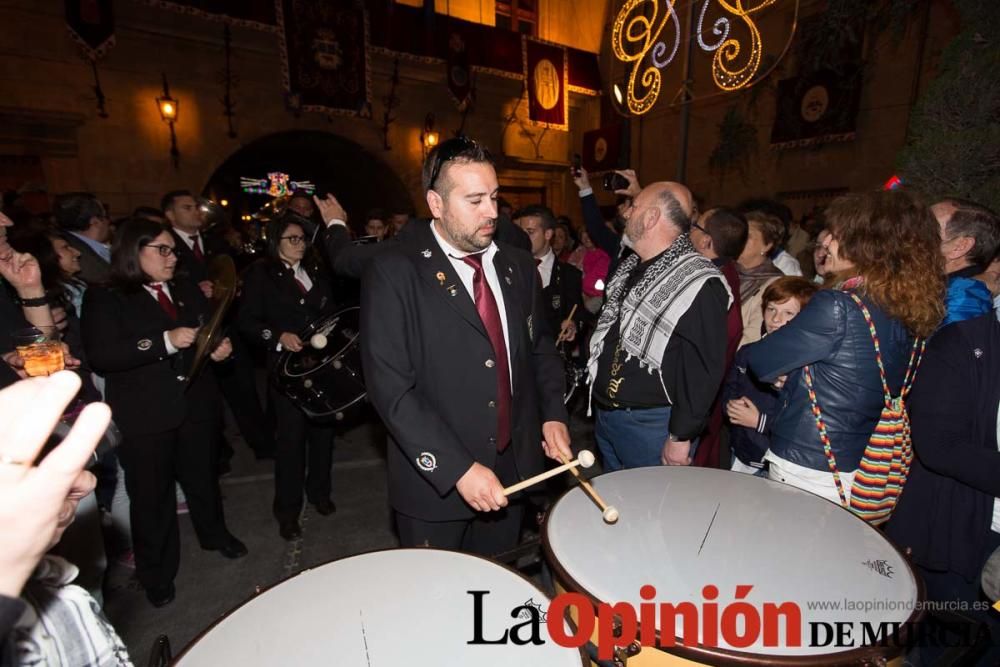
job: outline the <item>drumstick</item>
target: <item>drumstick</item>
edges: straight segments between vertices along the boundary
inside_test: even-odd
[[[577,304],[574,304],[569,314],[563,322],[571,320],[577,308]],[[563,335],[561,331],[556,341],[556,345],[560,344],[563,340]]]
[[[562,465],[517,483],[503,490],[504,495],[507,496],[545,480],[555,476],[567,470],[575,471],[577,464],[586,468],[592,466],[595,461],[593,453],[588,450],[582,450],[579,454],[577,459],[568,462],[564,459]]]
[[[574,468],[569,468],[573,475],[577,477],[580,485],[602,511],[602,517],[605,523],[612,524],[616,523],[620,517],[619,511],[613,506],[609,506],[599,495],[587,479],[583,478],[579,471]],[[560,453],[560,459],[565,462],[565,457]]]

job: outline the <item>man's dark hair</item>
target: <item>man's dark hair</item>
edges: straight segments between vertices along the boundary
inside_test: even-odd
[[[188,190],[175,190],[167,193],[162,197],[160,202],[161,210],[164,214],[168,210],[173,207],[175,200],[181,197],[190,197],[194,198],[193,194]]]
[[[959,198],[948,198],[940,202],[950,204],[956,208],[948,220],[944,230],[947,238],[966,237],[972,238],[975,243],[966,256],[972,264],[983,268],[992,261],[1000,248],[1000,217],[990,209],[977,203]]]
[[[365,217],[365,222],[375,219],[379,220],[385,223],[388,219],[384,210],[379,208],[375,208],[368,211]]]
[[[551,209],[545,206],[536,204],[527,206],[515,212],[512,216],[512,220],[516,221],[521,218],[535,216],[540,218],[543,231],[554,230],[557,224],[557,221]]]
[[[712,238],[714,250],[721,257],[735,261],[741,255],[748,238],[748,223],[745,217],[737,210],[727,207],[719,207],[711,210],[704,223],[705,232]]]
[[[139,258],[140,250],[165,231],[167,227],[155,221],[144,218],[130,218],[119,228],[112,246],[111,269],[111,281],[114,285],[129,289],[134,289],[149,281],[150,277],[142,270]]]
[[[429,152],[422,169],[422,185],[425,193],[433,189],[444,197],[451,190],[451,182],[447,177],[448,170],[453,164],[486,163],[493,165],[494,161],[488,150],[470,138],[464,136],[460,136],[444,141]]]
[[[165,217],[163,211],[154,207],[148,206],[139,206],[134,209],[131,217],[151,219],[157,221],[161,220]]]
[[[65,231],[84,232],[90,227],[91,218],[105,216],[106,212],[102,203],[94,194],[85,192],[74,192],[56,196],[53,205],[53,215],[59,227]]]
[[[667,189],[663,188],[657,196],[657,203],[664,211],[668,220],[673,224],[680,229],[682,233],[686,233],[690,230],[691,220],[689,216],[684,210],[678,199]]]

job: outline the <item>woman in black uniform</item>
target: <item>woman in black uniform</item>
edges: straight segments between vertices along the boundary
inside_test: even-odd
[[[146,219],[131,219],[120,229],[112,250],[112,278],[108,287],[90,287],[84,298],[82,324],[84,347],[93,368],[106,376],[106,398],[124,438],[119,454],[131,503],[130,513],[137,576],[150,602],[159,608],[173,600],[180,550],[174,481],[179,482],[186,496],[196,534],[203,549],[216,550],[231,560],[246,555],[248,550],[226,527],[212,449],[220,427],[220,396],[213,373],[201,372],[189,385],[186,375],[192,364],[198,324],[208,315],[208,304],[198,286],[173,279],[177,260],[174,237],[160,224]],[[222,362],[232,352],[228,338],[211,353],[211,361]]]
[[[299,339],[297,334],[318,318],[333,312],[333,294],[329,281],[316,261],[306,258],[308,246],[304,222],[296,213],[289,212],[267,226],[267,257],[250,266],[245,274],[239,318],[240,329],[247,338],[267,347],[269,367],[273,365],[277,354],[284,350],[299,352],[310,342]],[[320,515],[330,515],[336,510],[330,497],[333,436],[333,428],[310,419],[288,398],[272,386],[269,395],[277,420],[275,464],[275,494],[273,510],[279,524],[279,532],[284,539],[293,540],[301,535],[299,518],[303,505],[303,490]]]

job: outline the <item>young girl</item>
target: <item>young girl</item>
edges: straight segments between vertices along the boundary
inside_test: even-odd
[[[763,458],[769,447],[770,434],[769,421],[776,412],[779,404],[778,391],[773,386],[760,383],[747,372],[747,359],[750,348],[756,343],[751,343],[738,351],[723,388],[723,404],[730,422],[730,444],[733,455],[731,470],[766,477]],[[819,287],[803,277],[787,276],[776,280],[765,289],[762,299],[763,320],[766,334],[770,334],[783,326],[799,313]]]

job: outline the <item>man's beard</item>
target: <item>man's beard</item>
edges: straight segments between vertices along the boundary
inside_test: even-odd
[[[476,230],[471,233],[465,233],[458,229],[453,228],[446,218],[442,218],[439,222],[443,228],[451,238],[453,245],[460,251],[474,253],[487,249],[493,241],[496,231],[496,219],[492,220],[493,228],[492,233],[484,239],[479,233],[484,225],[480,225]]]

